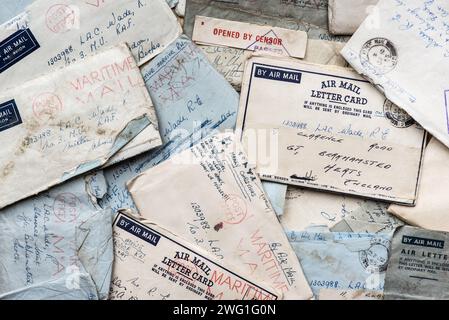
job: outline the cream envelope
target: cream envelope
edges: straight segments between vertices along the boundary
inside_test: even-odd
[[[103,165],[138,134],[151,123],[147,115],[151,109],[152,104],[139,70],[126,44],[102,52],[78,63],[27,82],[12,89],[0,93],[0,135],[2,143],[2,149],[0,153],[0,183],[3,187],[0,196],[0,208],[45,190],[71,178]]]
[[[328,18],[327,1],[300,1],[290,1],[268,0],[261,1],[247,0],[215,1],[217,0],[188,0],[186,7],[184,30],[186,35],[191,36],[193,32],[195,18],[197,15],[210,17],[244,22],[262,25],[268,25],[295,30],[306,30],[314,38],[328,39],[330,36],[327,29]]]
[[[417,202],[415,207],[407,207],[396,205],[391,205],[388,209],[388,211],[413,225],[428,229],[444,231],[449,231],[449,204],[447,200],[447,194],[449,186],[449,170],[448,166],[449,160],[449,150],[437,140],[433,138],[427,146],[423,162],[423,170],[418,193]]]
[[[6,22],[21,12],[22,12],[25,7],[30,4],[33,0],[6,0],[2,1],[2,9],[0,12],[0,23],[2,23]]]
[[[201,249],[185,241],[156,225],[138,221],[120,212],[113,223],[114,260],[109,299],[114,300],[232,300],[275,300],[282,298],[275,291],[268,288],[243,275],[234,268],[230,269]]]
[[[447,26],[449,22],[449,3],[444,0],[427,1],[423,0],[381,0],[373,13],[377,15],[378,25],[373,27],[369,19],[363,23],[342,51],[343,55],[352,66],[377,86],[392,101],[403,109],[428,131],[445,145],[449,147],[449,87],[447,82],[449,47],[447,39]],[[401,114],[393,115],[397,119],[402,118]]]
[[[398,121],[391,116],[400,113],[399,109],[388,101],[368,82],[349,69],[331,66],[315,65],[289,59],[254,57],[247,62],[243,82],[237,128],[242,130],[250,162],[257,164],[257,171],[264,180],[328,191],[355,195],[376,199],[413,205],[415,197],[426,133],[405,114]]]
[[[347,63],[340,54],[347,37],[329,35],[328,26],[328,18],[327,1],[322,1],[318,3],[287,2],[276,0],[268,0],[256,2],[248,0],[222,2],[207,0],[192,0],[187,3],[186,19],[184,26],[185,34],[192,36],[195,21],[197,16],[204,16],[248,23],[255,25],[265,25],[271,28],[282,28],[292,31],[301,30],[306,32],[308,37],[305,60],[314,63],[340,65],[346,67]],[[236,89],[240,90],[245,62],[252,52],[241,49],[212,45],[200,45],[214,65]]]
[[[124,42],[128,44],[139,66],[148,61],[160,52],[181,34],[181,29],[176,18],[164,0],[144,0],[100,1],[94,0],[84,1],[62,0],[57,2],[46,0],[36,0],[26,8],[26,14],[12,22],[0,26],[0,82],[2,87],[10,87],[55,68],[70,64],[109,46]]]
[[[137,207],[143,217],[200,246],[220,259],[238,267],[245,272],[261,280],[283,295],[284,299],[310,299],[312,295],[297,258],[264,193],[260,181],[249,165],[241,145],[236,142],[233,134],[218,134],[202,141],[192,148],[177,155],[147,171],[128,183],[128,188]]]
[[[449,252],[448,248],[449,238],[449,233],[410,227],[406,226],[398,229],[393,238],[391,245],[389,262],[385,278],[385,289],[384,287],[385,300],[449,300],[449,273],[448,264]]]
[[[385,231],[392,231],[398,226],[402,225],[402,221],[387,213],[388,204],[382,202],[374,201],[353,197],[335,194],[325,193],[312,190],[289,186],[287,193],[284,213],[280,219],[281,223],[286,231],[302,231],[313,226],[324,226],[331,229],[337,226],[346,220],[350,225],[352,230],[346,230],[349,232],[365,232],[360,227],[366,228],[372,224],[379,225]],[[372,234],[374,230],[369,230]]]
[[[380,0],[329,0],[329,29],[332,34],[339,35],[352,35],[370,13],[373,8]],[[371,22],[375,24],[375,21]]]
[[[259,25],[242,22],[200,16],[196,16],[192,39],[195,42],[202,44],[225,46],[243,49],[250,51],[260,51],[269,54],[279,55],[300,58],[304,58],[306,50],[307,38],[307,33],[303,31],[280,28],[263,25]]]

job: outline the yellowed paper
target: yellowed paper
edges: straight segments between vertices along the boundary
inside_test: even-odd
[[[312,294],[299,263],[277,218],[263,191],[260,181],[250,166],[240,144],[236,142],[233,134],[220,134],[204,140],[190,150],[185,151],[156,167],[147,171],[128,183],[128,188],[142,216],[214,254],[218,259],[229,262],[248,274],[257,278],[281,293],[285,299],[310,299]]]
[[[449,226],[448,214],[449,206],[446,195],[449,187],[449,170],[448,166],[449,158],[449,149],[433,137],[426,149],[423,162],[422,176],[420,182],[416,206],[414,207],[407,207],[396,205],[391,205],[388,209],[388,211],[411,224],[428,229],[449,232]]]
[[[349,69],[331,66],[315,65],[289,59],[254,57],[246,65],[237,126],[242,132],[250,162],[255,163],[262,180],[266,180],[315,189],[361,196],[374,199],[413,205],[415,197],[426,133],[405,113],[389,101],[368,82]]]

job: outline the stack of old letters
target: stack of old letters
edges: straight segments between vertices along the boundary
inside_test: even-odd
[[[449,204],[446,193],[449,189],[449,38],[449,3],[444,0],[220,0],[111,0],[7,1],[0,7],[0,157],[0,299],[207,299],[273,300],[318,299],[449,299]]]

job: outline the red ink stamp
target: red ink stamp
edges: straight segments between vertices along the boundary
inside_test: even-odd
[[[36,97],[33,101],[33,110],[34,114],[37,118],[41,120],[53,117],[63,109],[63,105],[61,99],[56,95],[52,93],[43,93]]]
[[[245,201],[240,196],[234,195],[229,195],[225,202],[225,207],[226,209],[224,222],[230,224],[240,224],[246,218],[247,214],[247,206]]]
[[[62,222],[72,222],[76,221],[80,213],[81,202],[74,194],[70,193],[61,193],[55,199],[53,207],[53,211],[56,217]]]
[[[74,9],[67,5],[61,4],[57,4],[50,7],[47,12],[46,17],[46,25],[52,32],[57,33],[65,33],[71,29],[75,26],[76,18],[76,13]]]

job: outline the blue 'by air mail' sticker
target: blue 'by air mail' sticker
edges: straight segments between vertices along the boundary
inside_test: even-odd
[[[30,29],[24,29],[16,32],[1,42],[0,43],[0,73],[6,70],[33,52],[39,48],[40,46],[32,33]]]
[[[120,228],[126,231],[147,242],[156,247],[159,242],[161,237],[147,228],[145,228],[133,222],[132,220],[121,217],[117,223],[116,225]]]
[[[18,125],[22,123],[22,120],[20,115],[16,104],[14,100],[12,100],[7,102],[0,104],[0,132],[6,130],[10,128]]]
[[[301,72],[297,72],[280,69],[276,69],[257,66],[256,68],[254,76],[257,78],[263,78],[265,79],[281,81],[295,83],[301,83],[301,78],[302,74]]]

